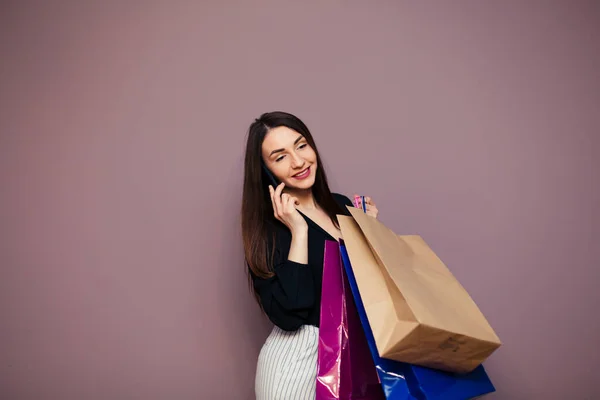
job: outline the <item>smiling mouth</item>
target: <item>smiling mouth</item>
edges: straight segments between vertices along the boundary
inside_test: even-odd
[[[293,175],[293,178],[299,179],[303,179],[309,176],[310,174],[310,167],[309,167],[302,171],[297,174]]]

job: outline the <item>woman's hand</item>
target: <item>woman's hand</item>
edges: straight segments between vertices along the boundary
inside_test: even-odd
[[[289,228],[292,234],[305,233],[309,229],[306,221],[296,208],[297,202],[298,202],[297,198],[285,193],[281,194],[285,185],[286,184],[282,183],[275,189],[269,184],[269,189],[275,218],[280,221]]]
[[[375,218],[377,218],[378,214],[378,210],[376,205],[374,201],[369,197],[365,196],[364,198],[365,200],[366,210],[366,214],[367,214]]]

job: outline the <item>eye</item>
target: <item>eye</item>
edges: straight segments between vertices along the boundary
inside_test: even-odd
[[[301,144],[298,148],[298,149],[302,149],[306,147],[307,145],[307,143],[305,143]]]
[[[282,155],[280,156],[275,159],[275,162],[279,162],[286,156]]]

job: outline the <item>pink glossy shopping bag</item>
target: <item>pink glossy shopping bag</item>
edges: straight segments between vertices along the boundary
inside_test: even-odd
[[[326,241],[325,245],[319,338],[318,355],[317,388],[317,400],[384,400],[385,398],[359,317],[341,259],[339,244],[333,241]]]

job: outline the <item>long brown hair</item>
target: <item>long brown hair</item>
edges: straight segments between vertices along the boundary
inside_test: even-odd
[[[243,193],[241,214],[242,236],[246,262],[254,275],[261,278],[268,278],[274,275],[272,267],[272,254],[268,254],[270,240],[274,244],[274,237],[270,235],[269,231],[274,232],[268,225],[281,223],[275,219],[268,189],[269,182],[262,166],[262,145],[265,137],[269,130],[281,126],[287,127],[303,135],[307,142],[315,152],[318,166],[312,191],[315,201],[327,214],[336,227],[339,227],[336,215],[343,213],[342,209],[335,200],[329,188],[325,171],[312,135],[306,125],[298,118],[291,114],[283,112],[272,112],[263,114],[250,125],[248,132],[245,157]],[[249,274],[250,284],[253,278]]]

